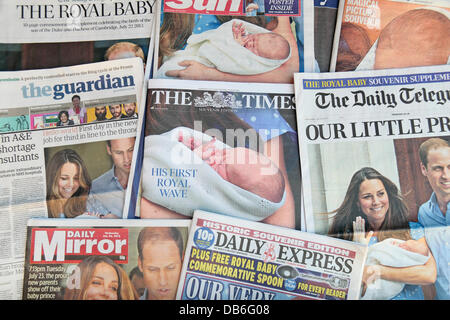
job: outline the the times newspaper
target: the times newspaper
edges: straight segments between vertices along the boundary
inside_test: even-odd
[[[424,235],[426,224],[422,225],[419,208],[424,209],[440,190],[448,190],[448,177],[443,173],[438,183],[432,183],[431,172],[439,172],[439,168],[445,168],[449,165],[448,152],[437,164],[431,161],[429,150],[442,148],[447,151],[450,138],[449,97],[450,66],[441,66],[319,74],[296,74],[295,82],[305,214],[307,221],[307,231],[368,243],[370,259],[372,247],[381,248],[379,252],[390,254],[396,259],[381,259],[376,263],[389,267],[399,267],[424,268],[414,276],[425,275],[427,270],[435,271],[434,261],[448,261],[448,251],[436,252]],[[392,291],[383,298],[416,299],[428,298],[418,285],[407,285],[399,291]],[[415,282],[401,273],[391,279],[398,283],[421,284],[433,282],[433,278]],[[398,243],[408,240],[413,252],[390,245],[389,240]],[[427,254],[427,246],[435,256],[433,261]],[[407,260],[412,252],[419,260]],[[427,243],[424,251],[416,250],[424,245],[424,239]],[[442,245],[448,244],[448,238],[440,241]],[[419,252],[426,256],[426,261],[421,260]],[[379,297],[374,293],[373,299]],[[376,291],[383,289],[382,285]]]
[[[210,211],[297,229],[302,229],[301,182],[293,85],[283,84],[260,84],[252,86],[241,83],[149,79],[144,136],[141,190],[137,199],[139,205],[132,217],[151,218],[191,218],[195,209],[206,209]],[[135,172],[134,179],[140,179],[140,171]]]
[[[127,300],[150,299],[174,299],[176,292],[190,224],[190,220],[130,220],[126,219],[105,221],[93,220],[33,219],[28,222],[27,233],[28,237],[25,261],[23,300]],[[159,275],[161,279],[153,276],[152,272]]]
[[[168,0],[161,3],[161,13],[156,16],[155,37],[154,78],[177,78],[187,80],[250,82],[293,83],[293,73],[307,71],[312,73],[317,65],[314,58],[314,7],[312,1],[289,0],[238,0],[178,1]]]
[[[360,286],[367,246],[348,241],[323,236],[220,215],[199,210],[195,212],[191,227],[177,295],[177,299],[190,300],[293,300],[314,299],[351,300],[359,298]]]
[[[446,0],[340,0],[336,25],[330,71],[345,71],[396,68],[447,64],[450,50],[450,35],[449,31],[450,19],[450,3]]]
[[[338,11],[339,0],[314,0],[314,42],[315,58],[318,64],[318,68],[320,72],[325,72],[329,71],[334,35],[336,25],[337,9]]]
[[[135,141],[143,79],[143,64],[139,57],[70,67],[28,71],[0,72],[0,92],[3,98],[0,102],[0,176],[2,180],[0,213],[1,225],[0,242],[1,260],[1,298],[18,298],[21,291],[22,271],[26,237],[25,231],[27,220],[33,217],[68,218],[122,218],[124,199]]]
[[[148,55],[153,56],[153,30],[156,5],[156,0],[142,1],[108,0],[98,1],[74,0],[0,0],[0,16],[2,23],[2,31],[0,35],[0,70],[7,71],[37,69],[68,66],[136,56],[141,57],[145,63]]]

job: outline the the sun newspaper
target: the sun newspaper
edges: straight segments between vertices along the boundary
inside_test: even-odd
[[[332,72],[360,70],[366,70],[409,67],[447,64],[450,50],[450,35],[449,31],[450,19],[450,3],[446,0],[341,0],[339,3],[330,68]]]
[[[337,13],[339,2],[338,0],[314,0],[314,42],[315,58],[318,64],[318,71],[323,72],[329,71],[335,29]]]
[[[153,78],[176,78],[188,80],[197,80],[247,82],[293,83],[293,73],[306,71],[313,72],[316,64],[314,57],[314,8],[312,2],[295,0],[290,1],[274,0],[237,0],[179,1],[167,0],[162,2],[155,20],[155,51],[153,71]]]
[[[144,71],[141,59],[133,58],[121,60],[95,63],[71,67],[26,71],[0,72],[0,92],[3,98],[0,104],[0,176],[2,180],[0,215],[2,223],[0,237],[1,247],[0,278],[2,298],[16,299],[20,297],[26,236],[25,232],[27,220],[33,217],[70,218],[122,218],[124,199],[135,141]]]
[[[424,156],[428,150],[448,145],[450,141],[450,120],[449,116],[450,96],[449,86],[450,76],[450,65],[428,67],[319,74],[295,74],[295,83],[303,190],[307,231],[352,240],[359,234],[364,236],[357,241],[369,242],[369,258],[372,250],[371,244],[378,242],[375,246],[383,248],[380,252],[389,253],[397,258],[390,260],[378,260],[378,264],[394,267],[413,267],[417,265],[434,268],[432,259],[424,252],[426,259],[410,260],[411,265],[406,263],[409,253],[396,247],[401,241],[418,240],[410,244],[424,242],[424,229],[418,222],[419,207],[434,197],[433,185],[428,183],[430,172],[448,165],[448,158],[439,160],[441,165],[432,165],[433,169],[426,167],[429,156]],[[392,295],[379,296],[375,293],[383,288],[381,284],[371,298],[387,299],[400,294],[401,299],[423,299],[419,286],[410,286],[412,291],[416,290],[418,296],[402,291]],[[396,283],[415,283],[399,275]],[[369,231],[375,232],[370,239],[365,238]],[[445,187],[445,173],[440,182]],[[383,247],[389,241],[395,244]]]
[[[136,56],[141,57],[145,63],[149,52],[151,59],[153,54],[153,38],[156,4],[155,0],[126,1],[122,0],[93,1],[77,0],[0,0],[0,16],[2,23],[2,31],[0,35],[0,70],[7,71],[38,69],[68,66]]]
[[[282,226],[299,229],[304,228],[301,216],[301,181],[295,116],[293,86],[286,84],[260,84],[252,86],[242,83],[150,79],[147,94],[145,130],[138,129],[143,135],[143,155],[142,172],[136,169],[133,176],[136,181],[141,181],[141,191],[137,197],[138,207],[134,212],[129,211],[129,218],[139,217],[144,218],[191,218],[195,209],[202,209]],[[140,119],[140,126],[145,119]]]
[[[194,214],[190,231],[177,295],[177,299],[188,300],[321,300],[327,299],[336,300],[358,300],[364,263],[367,251],[367,246],[352,242],[314,234],[216,214],[198,210]]]
[[[191,220],[134,220],[126,219],[102,221],[94,220],[36,219],[31,219],[28,224],[27,233],[28,238],[26,251],[23,293],[23,300],[132,300],[157,298],[162,299],[174,299],[177,289],[179,273]],[[162,261],[170,266],[164,266],[164,278],[159,282],[144,281],[151,273],[148,261],[158,263]],[[144,284],[149,282],[156,286],[147,288]],[[164,260],[169,255],[170,260]],[[154,260],[157,255],[160,260]]]

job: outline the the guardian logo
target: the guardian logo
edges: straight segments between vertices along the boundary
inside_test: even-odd
[[[42,87],[36,86],[33,82],[21,87],[22,93],[24,98],[33,98],[45,96],[53,96],[54,101],[63,99],[66,95],[70,95],[88,92],[129,87],[134,87],[135,85],[134,77],[130,75],[121,77],[111,77],[109,74],[99,76],[97,80],[84,81],[73,83],[57,84],[52,87],[48,85]]]

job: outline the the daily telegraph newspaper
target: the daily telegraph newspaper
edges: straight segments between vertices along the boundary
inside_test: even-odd
[[[149,41],[153,37],[156,0],[140,0],[136,1],[112,0],[93,1],[77,0],[0,0],[0,16],[2,23],[2,31],[0,35],[0,70],[7,71],[37,69],[68,66],[136,56],[141,57],[145,63],[149,51],[153,55],[153,43]]]
[[[333,44],[339,0],[314,0],[314,40],[315,58],[318,64],[318,68],[320,72],[327,72],[329,69]]]
[[[28,238],[26,251],[23,293],[23,300],[127,300],[150,299],[174,299],[176,292],[191,220],[130,220],[126,219],[102,221],[94,220],[83,220],[71,221],[60,219],[33,219],[28,222],[27,234]]]
[[[353,300],[359,298],[362,273],[368,247],[357,243],[314,234],[215,214],[197,210],[194,215],[189,235],[183,267],[177,294],[177,299],[188,300],[297,300],[310,299]]]
[[[417,265],[433,268],[431,260],[407,260],[411,252],[385,243],[411,240],[409,244],[423,245],[424,228],[416,222],[421,222],[420,211],[439,194],[448,190],[445,174],[438,175],[449,164],[448,156],[435,156],[429,152],[442,148],[447,148],[450,141],[450,120],[449,116],[450,94],[449,88],[450,65],[439,66],[320,74],[296,74],[295,83],[304,202],[308,231],[356,241],[369,241],[369,259],[374,246],[383,254],[388,252],[396,259],[382,258],[373,260],[384,266],[412,268]],[[407,285],[399,291],[391,291],[386,297],[396,297],[400,299],[423,299],[421,287]],[[397,274],[394,280],[399,283],[409,283],[405,274]],[[370,239],[363,231],[376,233]]]
[[[27,220],[33,217],[66,218],[122,218],[124,199],[135,141],[143,79],[143,64],[139,57],[70,67],[28,71],[0,72],[0,93],[3,98],[0,102],[0,177],[2,181],[0,213],[1,227],[0,240],[1,244],[0,278],[2,298],[17,298],[18,283],[21,283]],[[10,281],[11,277],[17,280]]]
[[[314,9],[312,1],[288,0],[194,0],[184,0],[180,1],[166,0],[162,2],[161,14],[156,16],[155,37],[154,78],[173,78],[194,80],[248,82],[293,83],[293,72],[313,71],[315,66],[313,32]]]
[[[138,199],[140,206],[134,214],[143,218],[191,218],[195,210],[199,209],[287,227],[301,229],[301,182],[293,85],[285,84],[260,84],[252,86],[242,83],[150,79],[147,94],[146,119],[143,141],[143,156],[141,190]]]
[[[448,0],[340,0],[338,12],[330,71],[345,71],[413,67],[448,64],[449,60],[450,46],[450,4]]]

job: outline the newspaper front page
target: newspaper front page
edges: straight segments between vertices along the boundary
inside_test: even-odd
[[[70,67],[30,71],[0,72],[0,93],[4,99],[0,103],[0,176],[2,180],[0,215],[1,269],[0,292],[2,298],[20,298],[24,252],[27,220],[34,217],[67,218],[122,218],[124,199],[135,141],[143,79],[143,65],[141,59],[134,58]]]
[[[314,0],[314,42],[315,56],[318,66],[320,72],[327,72],[329,69],[333,44],[339,0]]]
[[[305,299],[324,300],[349,300],[358,299],[364,262],[368,246],[333,238],[249,221],[198,210],[194,215],[190,231],[183,268],[176,298],[186,300],[301,300]]]
[[[250,82],[293,83],[293,73],[307,71],[312,73],[317,65],[314,58],[314,8],[312,2],[295,0],[290,1],[272,0],[177,1],[170,0],[161,2],[161,14],[157,14],[155,32],[154,78],[175,78],[187,80]]]
[[[143,154],[141,192],[137,198],[139,205],[133,216],[144,218],[191,218],[195,209],[206,209],[215,212],[297,229],[301,229],[301,182],[295,114],[293,86],[286,84],[260,84],[251,87],[243,83],[235,83],[150,79],[147,94],[146,119],[143,141]],[[137,170],[134,179],[141,178]]]
[[[420,219],[420,212],[436,195],[448,189],[448,178],[443,174],[435,181],[431,174],[445,168],[449,165],[448,148],[450,138],[449,97],[450,66],[439,66],[326,74],[296,74],[295,80],[301,163],[307,231],[334,236],[345,239],[369,243],[369,258],[374,243],[382,248],[381,252],[394,254],[396,260],[378,260],[381,265],[399,267],[398,263],[410,262],[401,267],[419,266],[434,269],[433,262],[425,252],[426,260],[407,260],[408,252],[392,246],[385,246],[387,241],[398,242],[418,239],[417,246],[424,242],[424,231]],[[423,299],[422,290],[417,284],[380,297],[384,299],[396,297],[400,299]],[[436,163],[432,162],[428,151],[442,148],[448,152]],[[410,283],[400,275],[397,283]],[[448,259],[448,252],[441,259]],[[429,283],[430,279],[424,279],[423,283]],[[433,249],[428,242],[428,249]]]
[[[176,292],[181,269],[181,264],[191,220],[130,220],[126,219],[102,221],[96,220],[83,220],[71,221],[60,219],[31,219],[28,224],[27,233],[28,237],[25,263],[23,299],[28,300],[115,300],[174,299]],[[152,270],[162,268],[162,281],[152,277]]]
[[[149,53],[153,56],[153,38],[156,4],[156,0],[144,1],[105,0],[101,1],[71,0],[64,1],[58,0],[0,0],[0,16],[2,23],[2,31],[0,35],[0,70],[7,71],[37,69],[68,66],[138,56],[145,62]]]
[[[330,69],[330,71],[343,71],[366,70],[413,67],[448,64],[450,54],[450,3],[446,0],[341,0],[339,4]]]

